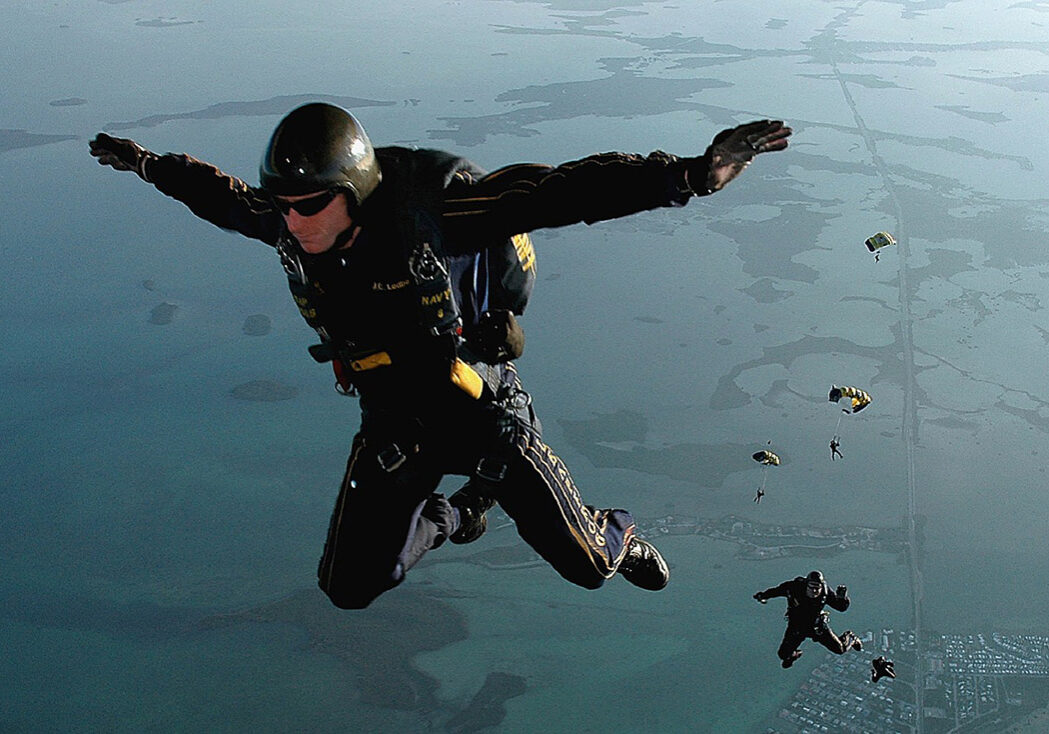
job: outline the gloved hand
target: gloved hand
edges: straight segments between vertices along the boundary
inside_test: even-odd
[[[94,139],[89,142],[90,154],[98,159],[99,164],[110,166],[116,170],[123,171],[133,171],[145,181],[151,182],[146,173],[146,165],[149,160],[156,158],[156,155],[129,139],[113,137],[105,133],[99,133]]]
[[[703,156],[695,159],[686,166],[686,177],[690,187],[698,195],[706,195],[720,190],[743,171],[758,153],[783,150],[788,146],[787,138],[794,132],[781,121],[762,120],[749,123],[721,131],[715,137]]]
[[[847,587],[844,585],[839,585],[836,589],[836,593],[839,598],[845,598],[847,594]]]
[[[464,329],[463,334],[471,348],[485,361],[493,364],[514,360],[522,355],[524,347],[524,333],[511,310],[498,310],[482,313],[478,325]]]
[[[762,592],[758,592],[753,595],[753,598],[763,604],[767,603],[767,600]]]

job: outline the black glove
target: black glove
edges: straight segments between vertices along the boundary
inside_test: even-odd
[[[150,182],[146,172],[146,164],[158,156],[129,139],[121,138],[116,138],[104,133],[99,133],[94,139],[89,142],[90,154],[98,159],[100,165],[107,165],[119,171],[133,171],[145,181]]]
[[[706,195],[720,190],[743,171],[758,153],[783,150],[788,146],[787,138],[794,132],[781,121],[764,120],[749,123],[721,131],[715,137],[703,156],[691,160],[686,166],[686,178],[691,189],[698,195]]]
[[[763,604],[767,603],[767,600],[762,592],[758,592],[753,595],[753,598]]]
[[[463,335],[472,350],[486,362],[496,364],[518,359],[523,353],[525,336],[512,311],[499,309],[481,314],[478,325],[464,329]]]
[[[847,587],[844,585],[839,585],[836,589],[836,594],[838,598],[844,599],[847,595]]]

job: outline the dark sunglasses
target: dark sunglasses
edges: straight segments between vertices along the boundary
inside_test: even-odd
[[[308,217],[313,216],[325,209],[340,192],[336,188],[314,196],[296,201],[289,201],[277,198],[273,199],[275,205],[282,214],[286,216],[293,210],[301,216]]]

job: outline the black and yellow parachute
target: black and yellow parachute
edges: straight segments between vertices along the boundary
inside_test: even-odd
[[[855,387],[834,385],[830,390],[828,400],[836,403],[845,398],[851,398],[851,413],[858,413],[870,404],[872,400],[871,396],[867,392]]]
[[[769,465],[776,466],[780,465],[781,461],[779,456],[771,451],[767,450],[762,450],[753,454],[752,457],[755,461],[767,466]]]
[[[882,248],[888,246],[895,245],[896,241],[892,235],[886,232],[878,232],[865,240],[865,245],[869,252],[873,253]]]
[[[760,497],[764,494],[764,490],[767,482],[768,471],[770,466],[779,466],[781,462],[780,457],[770,449],[766,448],[758,451],[752,454],[752,459],[762,465],[762,478],[760,486],[758,488],[758,496],[756,501],[760,501]],[[771,446],[771,441],[766,445]]]

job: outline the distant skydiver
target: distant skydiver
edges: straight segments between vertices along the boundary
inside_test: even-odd
[[[882,655],[872,660],[871,680],[876,683],[881,677],[889,677],[895,680],[896,676],[894,669],[894,662],[885,659]]]
[[[869,238],[864,242],[869,252],[875,253],[875,263],[880,260],[880,249],[887,246],[896,245],[896,240],[892,235],[886,232],[879,232]]]
[[[98,163],[134,173],[211,223],[274,247],[301,315],[321,339],[309,352],[319,362],[332,362],[341,391],[360,396],[361,420],[332,516],[318,572],[319,585],[337,607],[358,610],[398,584],[425,553],[446,541],[468,544],[485,532],[487,512],[498,500],[523,538],[567,580],[593,590],[617,573],[641,589],[660,590],[669,582],[668,566],[656,547],[637,536],[633,517],[622,509],[596,509],[582,499],[562,460],[542,440],[540,425],[512,364],[524,343],[510,305],[485,306],[501,284],[494,255],[502,255],[534,279],[534,250],[525,234],[537,229],[608,220],[662,207],[678,207],[721,190],[761,153],[785,150],[792,130],[780,121],[759,121],[720,131],[701,156],[681,158],[658,151],[646,156],[608,152],[561,165],[517,164],[487,174],[465,159],[440,151],[374,146],[351,113],[328,103],[310,103],[291,111],[276,127],[263,158],[257,187],[185,154],[156,154],[130,140],[99,133],[89,144]],[[444,475],[468,476],[470,481],[448,499],[435,492]],[[648,257],[639,244],[635,259]]]
[[[770,598],[787,597],[787,628],[777,653],[783,668],[789,668],[802,654],[798,647],[807,638],[812,639],[837,654],[843,654],[851,649],[862,650],[862,643],[851,630],[845,631],[839,639],[829,627],[829,613],[822,608],[827,604],[838,611],[845,612],[850,604],[846,587],[841,585],[831,594],[822,573],[815,569],[805,577],[798,577],[754,594],[753,598],[764,605]]]
[[[760,503],[762,498],[766,494],[764,490],[758,487],[756,495],[753,501],[756,503]]]
[[[830,447],[832,458],[832,462],[837,457],[843,458],[843,454],[839,451],[840,443],[837,436],[836,436],[831,439],[830,443]]]

